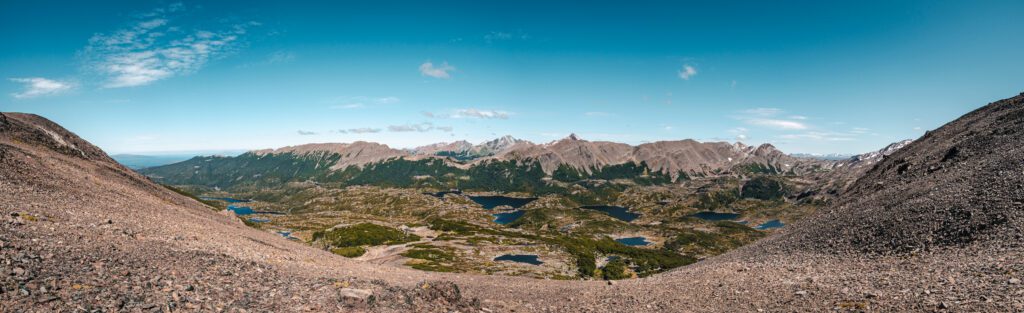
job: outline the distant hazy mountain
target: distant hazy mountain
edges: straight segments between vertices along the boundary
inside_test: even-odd
[[[187,153],[161,154],[122,154],[110,155],[114,160],[123,165],[132,169],[139,169],[176,163],[184,161],[200,155],[237,155],[245,151],[231,150],[223,151],[199,151]]]
[[[187,160],[195,156],[193,155],[163,155],[157,156],[129,154],[118,154],[110,156],[119,163],[133,169],[138,169],[175,163]]]
[[[794,153],[790,156],[801,158],[807,158],[824,160],[833,161],[846,160],[856,155],[854,154],[845,154],[835,153],[823,154],[801,153]]]

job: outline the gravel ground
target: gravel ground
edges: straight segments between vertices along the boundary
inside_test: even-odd
[[[1021,245],[1024,112],[1023,95],[987,106],[927,135],[877,164],[832,206],[765,239],[715,258],[649,278],[615,282],[557,281],[510,277],[429,273],[352,261],[242,225],[235,217],[219,214],[191,199],[177,195],[116,164],[100,150],[53,123],[35,116],[3,113],[0,122],[0,312],[42,311],[219,311],[544,312],[902,311],[959,311],[1004,312],[1024,311],[1024,249]]]

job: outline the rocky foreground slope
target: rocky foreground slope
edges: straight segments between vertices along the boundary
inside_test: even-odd
[[[112,162],[103,152],[56,125],[35,115],[0,114],[0,305],[1,311],[140,311],[179,310],[202,311],[459,311],[578,312],[811,311],[962,311],[1007,312],[1024,310],[1024,248],[1021,243],[1024,204],[1024,94],[985,106],[929,134],[878,162],[830,207],[763,240],[718,257],[649,278],[616,282],[550,281],[519,278],[429,273],[357,263],[243,226],[234,217],[218,214],[192,199],[175,194]]]

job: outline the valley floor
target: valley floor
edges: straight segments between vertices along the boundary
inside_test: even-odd
[[[404,312],[408,311],[587,312],[642,312],[842,310],[859,311],[908,311],[954,310],[1006,312],[1024,309],[1024,286],[1013,277],[1024,271],[1021,251],[966,250],[942,251],[917,256],[865,259],[861,257],[790,254],[783,255],[753,246],[650,278],[614,282],[562,281],[466,274],[440,274],[355,262],[269,233],[252,229],[231,218],[211,213],[207,208],[152,190],[141,192],[127,186],[82,178],[59,183],[65,187],[78,184],[92,187],[88,191],[5,179],[0,182],[0,210],[4,214],[0,229],[0,268],[4,273],[0,298],[3,311],[70,311],[81,310],[132,311],[171,310],[204,311],[222,309],[228,311],[332,311],[343,309]],[[373,302],[359,297],[361,289],[373,292]]]

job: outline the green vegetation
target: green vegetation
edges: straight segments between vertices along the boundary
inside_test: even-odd
[[[606,280],[617,280],[621,279],[632,278],[627,271],[627,266],[621,258],[615,258],[607,263],[601,270],[602,278]]]
[[[576,182],[587,179],[611,180],[622,179],[632,180],[638,184],[645,185],[667,184],[672,182],[671,176],[665,173],[658,171],[652,171],[648,165],[644,162],[638,164],[633,162],[629,162],[621,164],[610,165],[599,168],[591,168],[589,174],[585,171],[580,171],[572,167],[562,164],[553,172],[552,177],[557,180],[567,182]]]
[[[703,255],[710,256],[717,255],[754,241],[765,236],[765,234],[742,224],[729,221],[714,222],[717,232],[711,233],[695,230],[689,230],[683,231],[665,243],[665,249],[676,251],[681,251],[689,255]]]
[[[458,270],[454,265],[458,260],[456,255],[448,248],[437,248],[427,245],[423,245],[405,252],[400,255],[413,259],[417,259],[405,263],[412,268],[426,271],[443,272],[454,272]]]
[[[788,193],[789,189],[782,178],[761,175],[753,178],[744,183],[741,195],[744,198],[751,198],[765,200],[770,200],[781,199]]]
[[[726,208],[731,204],[740,199],[739,191],[733,188],[729,188],[729,189],[714,191],[703,193],[698,196],[698,201],[695,205],[695,207],[707,210],[714,210],[722,208]]]
[[[578,272],[581,277],[596,277],[597,271],[595,259],[597,255],[616,255],[627,259],[636,266],[636,272],[641,276],[645,276],[695,262],[694,258],[681,255],[673,251],[658,249],[648,249],[626,246],[606,236],[598,240],[581,236],[568,236],[560,235],[552,237],[541,236],[507,231],[495,230],[484,228],[464,222],[436,219],[430,222],[430,228],[435,230],[452,232],[464,236],[483,234],[493,235],[538,241],[561,247],[575,258]]]
[[[406,234],[399,230],[392,228],[369,223],[362,223],[354,225],[325,231],[317,232],[313,234],[313,241],[322,240],[327,244],[334,247],[353,247],[367,245],[371,246],[380,245],[392,245],[416,241],[420,240],[420,237],[412,234]]]
[[[193,194],[166,184],[162,184],[160,185],[174,192],[184,196],[188,197],[205,204],[216,209],[222,210],[226,209],[226,205],[222,201],[206,200],[200,198],[194,195]]]
[[[366,253],[366,249],[361,246],[356,246],[352,247],[341,247],[329,249],[332,253],[346,257],[352,258],[361,256]]]

